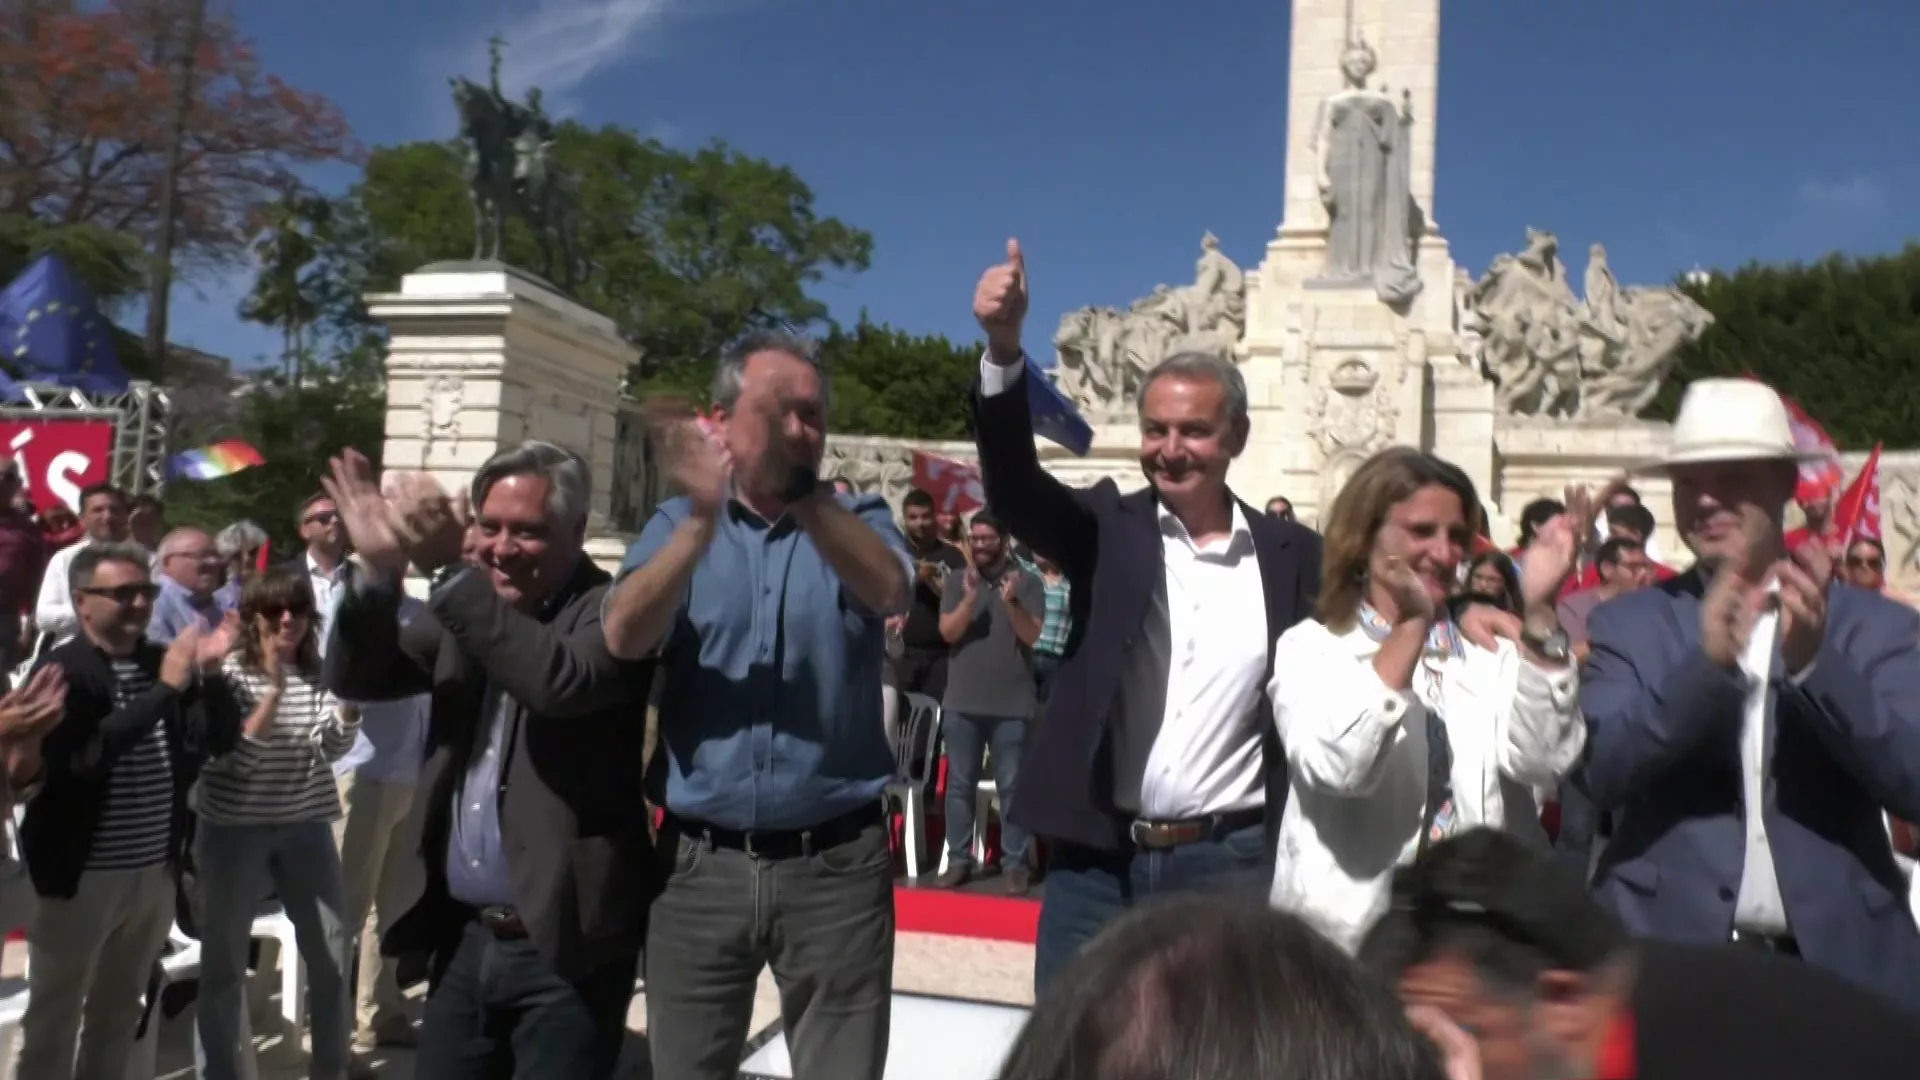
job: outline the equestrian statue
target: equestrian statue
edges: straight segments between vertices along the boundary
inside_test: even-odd
[[[500,77],[504,40],[497,35],[490,42],[490,83],[485,88],[465,78],[450,79],[454,102],[460,116],[466,178],[475,211],[474,261],[500,261],[507,216],[517,216],[529,226],[540,249],[542,275],[569,294],[583,283],[591,266],[578,249],[572,226],[576,202],[571,181],[552,161],[551,152],[556,136],[555,125],[544,112],[540,89],[530,88],[525,104],[512,101],[502,91]]]

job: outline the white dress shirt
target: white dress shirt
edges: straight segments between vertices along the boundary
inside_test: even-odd
[[[1389,903],[1392,872],[1415,859],[1429,812],[1429,710],[1443,717],[1452,754],[1450,776],[1452,818],[1432,825],[1441,835],[1484,825],[1517,834],[1544,850],[1548,844],[1532,789],[1554,785],[1579,759],[1588,734],[1578,705],[1578,671],[1537,667],[1504,639],[1493,652],[1468,644],[1460,655],[1427,655],[1406,691],[1389,688],[1372,666],[1381,645],[1358,626],[1338,635],[1312,619],[1290,628],[1278,641],[1269,693],[1289,762],[1289,798],[1282,818],[1271,898],[1274,907],[1294,913],[1351,954]]]
[[[1176,517],[1159,507],[1169,625],[1169,666],[1164,719],[1151,748],[1142,784],[1140,816],[1146,820],[1176,821],[1259,807],[1265,802],[1265,768],[1258,708],[1268,661],[1265,592],[1248,523],[1236,501],[1229,535],[1197,545]],[[1020,388],[1025,364],[1002,367],[983,356],[981,368],[982,394],[989,397]]]
[[[318,623],[316,630],[323,654],[330,627],[333,613],[338,603],[340,590],[345,580],[346,560],[342,559],[330,573],[321,569],[310,551],[305,553],[303,560],[312,593]]]
[[[1781,627],[1777,604],[1779,589],[1777,580],[1770,591],[1774,602],[1756,620],[1739,663],[1748,684],[1743,713],[1741,747],[1745,837],[1744,865],[1735,907],[1734,926],[1740,931],[1781,937],[1791,933],[1764,819],[1765,795],[1769,765],[1766,759],[1766,729],[1772,661]],[[1811,673],[1811,664],[1807,670],[1792,675],[1796,683]]]
[[[35,624],[39,632],[55,639],[62,639],[72,634],[77,627],[77,616],[73,604],[69,577],[71,564],[78,552],[92,542],[90,538],[84,538],[60,550],[50,558],[44,572],[34,611]]]

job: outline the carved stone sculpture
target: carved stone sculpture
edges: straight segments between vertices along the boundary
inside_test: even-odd
[[[1320,103],[1312,140],[1320,198],[1330,217],[1326,269],[1314,284],[1334,286],[1371,284],[1383,302],[1399,305],[1410,301],[1423,287],[1413,257],[1420,229],[1420,214],[1411,197],[1411,95],[1404,90],[1398,102],[1385,88],[1371,89],[1365,84],[1377,66],[1376,53],[1357,33],[1340,58],[1346,87]]]
[[[1216,236],[1205,234],[1193,284],[1176,288],[1162,285],[1124,310],[1108,307],[1086,307],[1064,315],[1053,338],[1057,358],[1053,374],[1058,387],[1086,414],[1097,419],[1124,416],[1134,408],[1143,377],[1166,356],[1193,349],[1229,354],[1241,336],[1246,321],[1245,274],[1220,248]]]
[[[844,479],[860,492],[878,494],[897,507],[913,484],[912,446],[907,444],[894,445],[866,440],[849,440],[829,437],[818,472],[823,477]]]
[[[1712,316],[1685,294],[1671,287],[1619,287],[1601,245],[1592,245],[1584,281],[1587,294],[1584,300],[1573,294],[1554,233],[1529,228],[1523,252],[1497,256],[1478,284],[1463,276],[1455,282],[1463,349],[1477,349],[1481,369],[1496,385],[1499,405],[1510,413],[1587,419],[1635,417],[1652,402],[1681,348],[1698,338],[1712,322]]]

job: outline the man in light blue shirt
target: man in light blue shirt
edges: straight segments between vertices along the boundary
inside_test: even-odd
[[[171,643],[186,627],[198,623],[203,630],[211,630],[233,607],[223,603],[219,594],[224,574],[223,562],[210,536],[199,528],[184,527],[172,530],[161,540],[155,559],[157,592],[147,633],[148,640],[164,644]]]
[[[911,571],[905,541],[878,496],[837,494],[816,475],[825,439],[826,381],[812,343],[789,332],[752,335],[720,360],[713,393],[718,439],[670,418],[669,468],[684,495],[660,506],[634,545],[608,598],[603,621],[609,651],[618,658],[660,657],[659,747],[649,771],[649,795],[667,811],[659,845],[675,857],[650,919],[646,956],[648,1024],[654,1075],[682,1080],[727,1080],[737,1074],[759,972],[770,964],[781,990],[783,1020],[797,1080],[880,1080],[887,1055],[894,928],[891,858],[879,799],[895,768],[881,717],[885,619],[907,608]]]
[[[335,765],[345,815],[335,827],[343,871],[343,922],[361,937],[355,1050],[416,1045],[417,1037],[405,1007],[394,958],[383,956],[378,945],[393,921],[411,907],[424,887],[424,873],[417,857],[418,838],[408,826],[428,731],[431,695],[418,695],[394,700],[359,703],[361,724],[354,748]],[[414,597],[403,597],[399,618],[403,627],[424,612],[425,605]],[[377,913],[376,926],[369,932],[368,915]]]

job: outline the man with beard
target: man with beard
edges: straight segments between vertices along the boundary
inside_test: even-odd
[[[1027,400],[1021,332],[1028,305],[1024,260],[1017,241],[1008,241],[1006,262],[986,270],[975,291],[974,312],[988,339],[975,403],[976,441],[987,500],[1014,534],[1061,568],[1070,583],[1072,627],[1044,720],[1033,733],[1011,809],[1012,822],[1053,842],[1036,949],[1038,991],[1104,926],[1155,894],[1186,891],[1266,892],[1270,883],[1287,770],[1267,694],[1275,641],[1310,613],[1320,590],[1320,537],[1299,524],[1278,519],[1236,498],[1226,483],[1230,464],[1246,448],[1250,427],[1246,382],[1232,360],[1209,353],[1176,353],[1145,374],[1139,390],[1140,465],[1150,485],[1125,496],[1110,479],[1084,490],[1067,487],[1040,467]]]
[[[655,1076],[676,1080],[728,1080],[738,1074],[760,972],[771,966],[798,1080],[880,1080],[889,1045],[894,925],[892,865],[879,798],[895,772],[885,734],[881,680],[886,619],[907,610],[913,576],[907,549],[887,504],[878,495],[837,495],[816,475],[826,439],[827,381],[814,343],[790,332],[752,333],[722,356],[714,374],[713,415],[725,453],[686,415],[659,417],[669,473],[684,494],[660,505],[627,556],[604,617],[606,642],[616,657],[659,655],[663,680],[658,711],[658,752],[649,770],[649,799],[665,811],[659,842],[669,872],[653,909],[646,950],[648,1030]]]
[[[1031,883],[1027,834],[1010,818],[1022,749],[1035,703],[1032,650],[1039,637],[1047,598],[1039,579],[1021,569],[1010,556],[1005,528],[990,511],[982,510],[969,522],[972,566],[947,586],[938,629],[952,649],[941,723],[948,764],[945,822],[948,867],[937,880],[940,887],[953,888],[967,883],[974,871],[971,848],[980,775],[988,748],[1004,821],[1002,844],[1007,893],[1025,896]]]
[[[1477,1042],[1483,1080],[1697,1080],[1701,1078],[1765,1077],[1769,1080],[1892,1080],[1912,1076],[1920,1059],[1920,1023],[1893,1002],[1798,961],[1735,945],[1687,945],[1635,939],[1550,856],[1497,829],[1475,829],[1435,844],[1417,863],[1396,872],[1391,910],[1368,933],[1359,960],[1394,985],[1409,1008],[1437,1009]]]
[[[968,569],[966,555],[940,537],[934,498],[927,491],[915,487],[903,498],[901,516],[902,528],[914,566],[913,600],[906,615],[890,621],[899,631],[903,648],[895,668],[895,685],[903,692],[921,693],[939,701],[946,689],[950,648],[939,629],[943,592],[951,577]]]

